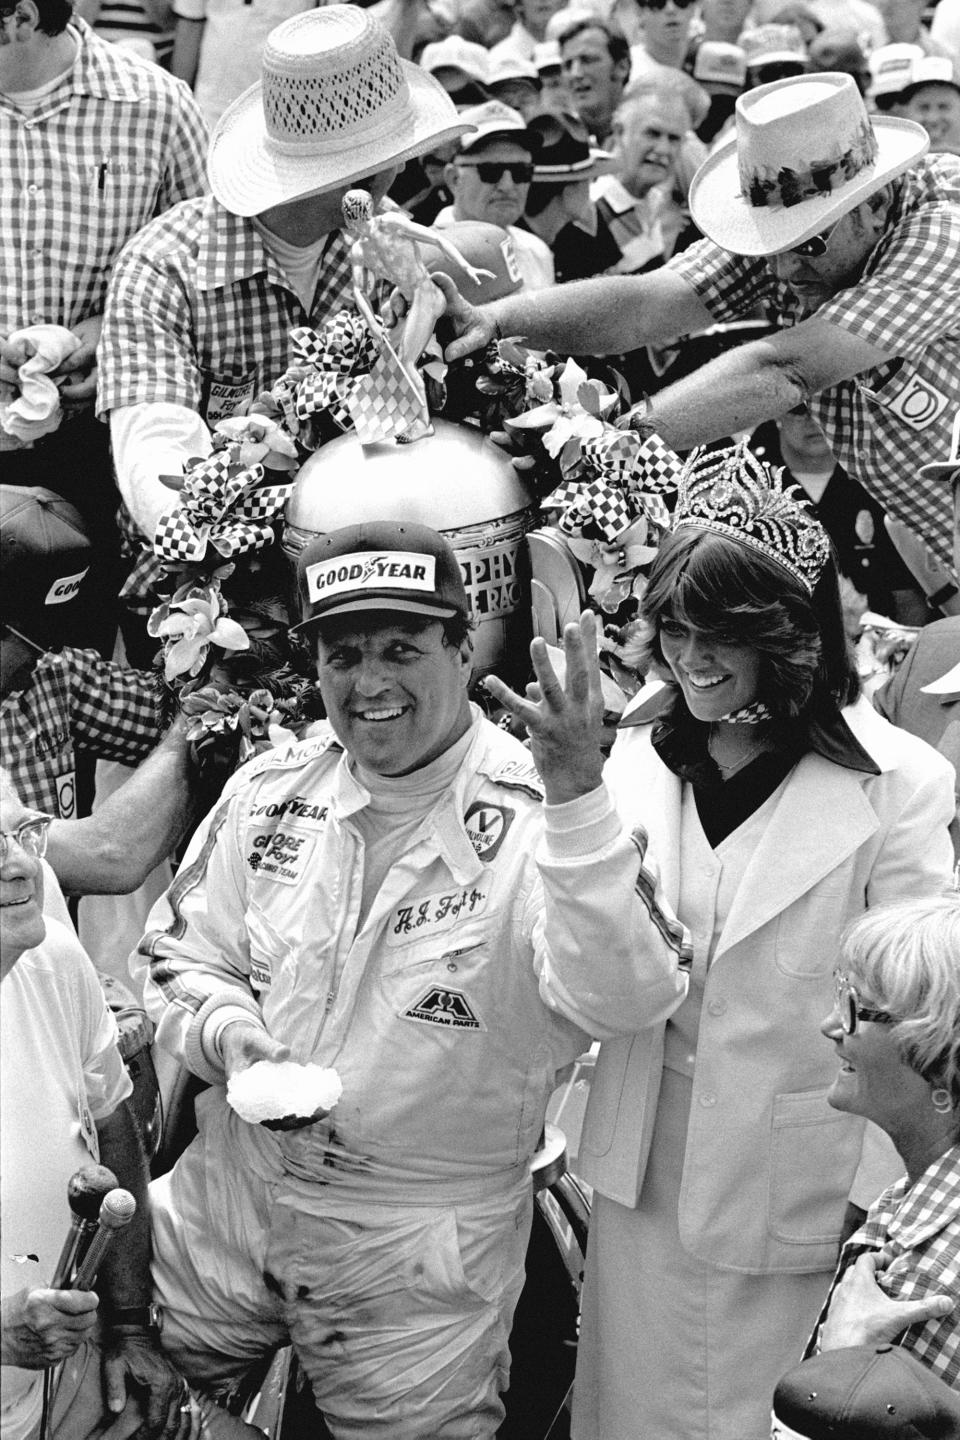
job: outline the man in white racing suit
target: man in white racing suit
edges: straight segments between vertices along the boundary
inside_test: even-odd
[[[528,751],[471,706],[468,605],[456,557],[443,537],[418,524],[388,522],[347,527],[310,543],[298,562],[304,625],[314,639],[330,732],[264,754],[242,767],[194,838],[177,878],[152,913],[140,952],[150,960],[146,1002],[158,1024],[158,1041],[211,1084],[198,1103],[199,1133],[170,1174],[153,1184],[155,1294],[165,1313],[163,1345],[192,1382],[226,1391],[257,1358],[291,1339],[335,1440],[469,1440],[492,1438],[502,1418],[512,1313],[523,1282],[532,1200],[528,1167],[558,1075],[593,1038],[641,1029],[673,1012],[686,990],[687,936],[661,900],[642,835],[624,836],[601,781],[601,697],[575,679],[583,721],[560,770],[581,765],[593,788],[577,800],[542,785]],[[336,1068],[343,1096],[330,1113],[297,1129],[244,1122],[225,1100],[225,1081],[258,1060],[289,1060]],[[568,651],[591,643],[592,616],[567,633]]]

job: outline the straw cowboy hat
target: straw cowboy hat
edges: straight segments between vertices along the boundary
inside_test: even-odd
[[[469,130],[441,85],[418,66],[399,58],[391,35],[369,12],[354,5],[331,5],[298,14],[271,30],[264,49],[261,81],[246,90],[224,111],[211,136],[207,168],[212,193],[228,211],[248,217],[294,199],[349,185],[456,138]]]
[[[767,256],[791,249],[829,226],[913,164],[929,149],[929,137],[921,126],[907,119],[868,114],[855,82],[849,74],[830,72],[786,78],[746,92],[736,102],[736,134],[716,148],[695,174],[690,189],[689,207],[696,225],[717,244],[730,252],[750,256]]]

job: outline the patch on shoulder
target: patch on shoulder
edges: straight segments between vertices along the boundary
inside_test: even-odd
[[[402,1013],[403,1018],[454,1029],[486,1030],[467,997],[462,991],[432,985],[422,994],[421,998]]]
[[[544,797],[543,783],[532,761],[519,758],[501,761],[488,772],[490,780],[507,788],[518,789],[537,800],[542,801]]]
[[[465,830],[478,859],[484,862],[492,861],[499,851],[515,817],[515,811],[509,807],[476,801],[469,808],[464,817]]]
[[[333,749],[339,753],[340,747],[332,728],[304,739],[287,742],[257,755],[245,762],[234,774],[245,780],[258,776],[275,769],[284,769],[301,766]]]

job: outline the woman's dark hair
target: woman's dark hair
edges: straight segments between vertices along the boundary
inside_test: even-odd
[[[828,561],[812,595],[781,565],[745,544],[692,526],[681,526],[662,543],[653,562],[640,609],[648,630],[640,665],[654,664],[669,682],[669,673],[660,644],[659,627],[664,618],[680,621],[720,642],[747,646],[758,654],[760,662],[757,698],[766,702],[775,720],[795,722],[852,702],[860,692],[859,678],[844,628],[837,573],[833,558]]]

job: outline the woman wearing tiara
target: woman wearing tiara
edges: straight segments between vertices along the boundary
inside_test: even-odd
[[[938,892],[950,883],[953,773],[930,747],[885,722],[860,695],[857,674],[845,640],[836,573],[825,531],[743,446],[694,458],[685,469],[673,527],[652,564],[642,604],[653,681],[628,708],[602,779],[594,728],[599,703],[593,616],[566,630],[566,681],[558,683],[539,640],[531,647],[538,682],[522,700],[494,681],[489,687],[526,725],[547,792],[545,864],[559,863],[572,848],[618,846],[631,832],[640,856],[658,864],[666,894],[690,935],[688,994],[668,1021],[639,1034],[601,1042],[576,1168],[595,1189],[574,1400],[574,1440],[760,1440],[769,1434],[770,1401],[777,1379],[801,1354],[835,1261],[849,1200],[866,1206],[900,1170],[875,1131],[866,1143],[863,1122],[826,1104],[837,1062],[822,1046],[818,1025],[832,1003],[837,938],[847,921],[873,904]],[[583,897],[610,910],[618,896]]]

